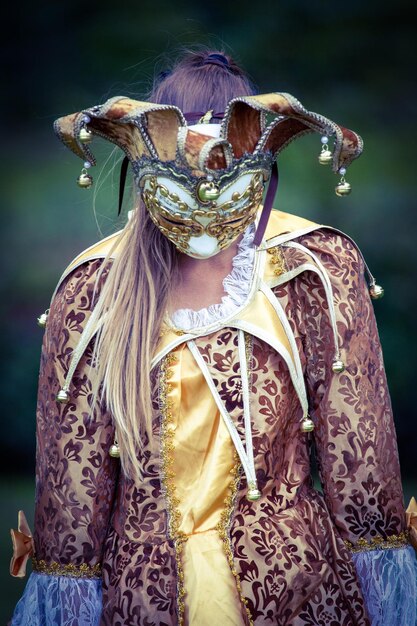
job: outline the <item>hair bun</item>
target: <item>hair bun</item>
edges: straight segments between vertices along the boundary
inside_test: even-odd
[[[227,57],[220,53],[211,53],[210,52],[204,61],[204,64],[213,64],[228,68],[230,67],[229,61],[228,61]]]

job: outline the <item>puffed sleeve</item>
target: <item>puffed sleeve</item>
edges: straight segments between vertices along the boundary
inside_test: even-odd
[[[97,300],[99,289],[93,298],[93,291],[101,259],[95,259],[84,263],[69,274],[61,283],[51,304],[42,345],[36,418],[36,487],[34,532],[32,537],[23,512],[19,511],[19,529],[11,531],[14,550],[10,570],[13,576],[24,576],[26,558],[32,557],[32,570],[22,595],[15,608],[11,622],[11,626],[44,625],[90,626],[99,624],[101,612],[101,564],[103,545],[108,530],[118,477],[119,461],[108,454],[114,439],[114,429],[109,411],[96,409],[90,420],[92,341],[88,346],[79,363],[72,379],[69,403],[58,403],[56,396],[63,385],[72,354]]]
[[[331,281],[336,311],[337,328],[345,370],[341,374],[333,373],[334,346],[328,308],[322,284],[314,273],[305,273],[299,283],[303,316],[307,382],[312,419],[315,423],[314,435],[319,473],[324,495],[335,526],[351,552],[371,620],[372,626],[395,625],[414,626],[416,622],[417,598],[417,559],[408,536],[395,428],[378,332],[373,308],[365,278],[362,257],[348,238],[328,230],[320,230],[312,236],[307,236],[303,242],[321,261]]]

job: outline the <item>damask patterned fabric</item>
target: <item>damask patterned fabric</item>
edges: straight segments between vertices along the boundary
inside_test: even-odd
[[[188,525],[201,519],[199,530],[221,538],[208,544],[218,562],[225,564],[231,591],[224,601],[230,615],[239,616],[239,625],[313,626],[403,624],[390,621],[393,605],[399,607],[399,590],[408,589],[409,601],[403,613],[413,619],[412,604],[416,602],[416,557],[407,544],[404,506],[395,431],[374,314],[363,276],[363,261],[349,239],[322,227],[296,240],[318,256],[331,280],[345,371],[337,376],[330,370],[334,352],[326,295],[316,272],[292,272],[308,259],[303,250],[281,247],[284,281],[273,289],[293,329],[307,382],[314,433],[310,436],[300,430],[301,408],[284,359],[266,340],[249,335],[250,397],[255,467],[262,496],[256,503],[246,499],[246,484],[227,437],[211,436],[200,457],[191,463],[186,451],[199,440],[180,425],[187,397],[186,370],[197,385],[184,344],[160,361],[153,373],[160,382],[155,387],[153,428],[139,454],[144,476],[139,485],[119,474],[118,461],[108,455],[114,432],[111,416],[104,410],[96,411],[91,422],[87,420],[90,385],[91,346],[85,352],[73,378],[70,403],[61,406],[54,398],[64,382],[72,351],[93,308],[92,291],[101,259],[86,261],[63,281],[52,304],[42,350],[37,415],[37,465],[34,572],[14,613],[13,626],[30,624],[35,594],[56,598],[48,613],[59,611],[57,581],[74,590],[66,596],[71,604],[82,584],[86,585],[85,626],[174,625],[181,623],[200,626],[198,611],[213,612],[209,593],[206,609],[196,606],[190,574],[197,555],[196,528]],[[244,436],[242,389],[236,329],[220,322],[217,329],[195,339],[219,393],[243,440]],[[187,478],[199,462],[205,474],[205,496],[199,509],[187,492]],[[210,391],[202,385],[198,400],[207,408],[194,416],[196,432],[216,416],[209,406]],[[323,493],[314,488],[311,476],[310,452],[315,445]],[[229,493],[225,498],[217,462],[210,463],[216,448],[223,461],[221,471],[231,476]],[[262,311],[256,308],[254,299],[247,303],[246,317],[262,321]],[[167,465],[176,469],[170,482],[163,481]],[[170,402],[179,403],[173,417],[166,412]],[[203,532],[200,533],[200,553],[206,558]],[[173,429],[167,441],[167,425]]]

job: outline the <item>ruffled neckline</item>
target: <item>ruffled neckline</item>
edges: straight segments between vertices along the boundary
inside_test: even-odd
[[[252,273],[255,254],[255,249],[252,245],[255,231],[255,224],[251,223],[248,227],[238,245],[237,252],[232,261],[232,270],[223,280],[223,286],[226,293],[222,298],[221,302],[209,306],[196,311],[192,309],[186,308],[178,309],[171,315],[170,322],[177,328],[184,331],[190,331],[195,328],[204,327],[229,317],[236,310],[243,305],[248,296],[250,290]]]

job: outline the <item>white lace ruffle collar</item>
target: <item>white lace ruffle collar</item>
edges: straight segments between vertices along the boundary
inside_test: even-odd
[[[171,316],[171,323],[177,328],[187,331],[197,328],[204,327],[221,320],[231,315],[236,310],[243,305],[250,291],[252,273],[255,253],[255,249],[252,245],[255,229],[255,225],[253,222],[246,230],[238,246],[237,252],[232,261],[232,271],[223,279],[223,285],[226,295],[222,297],[221,303],[214,304],[196,311],[184,308],[176,310]]]

